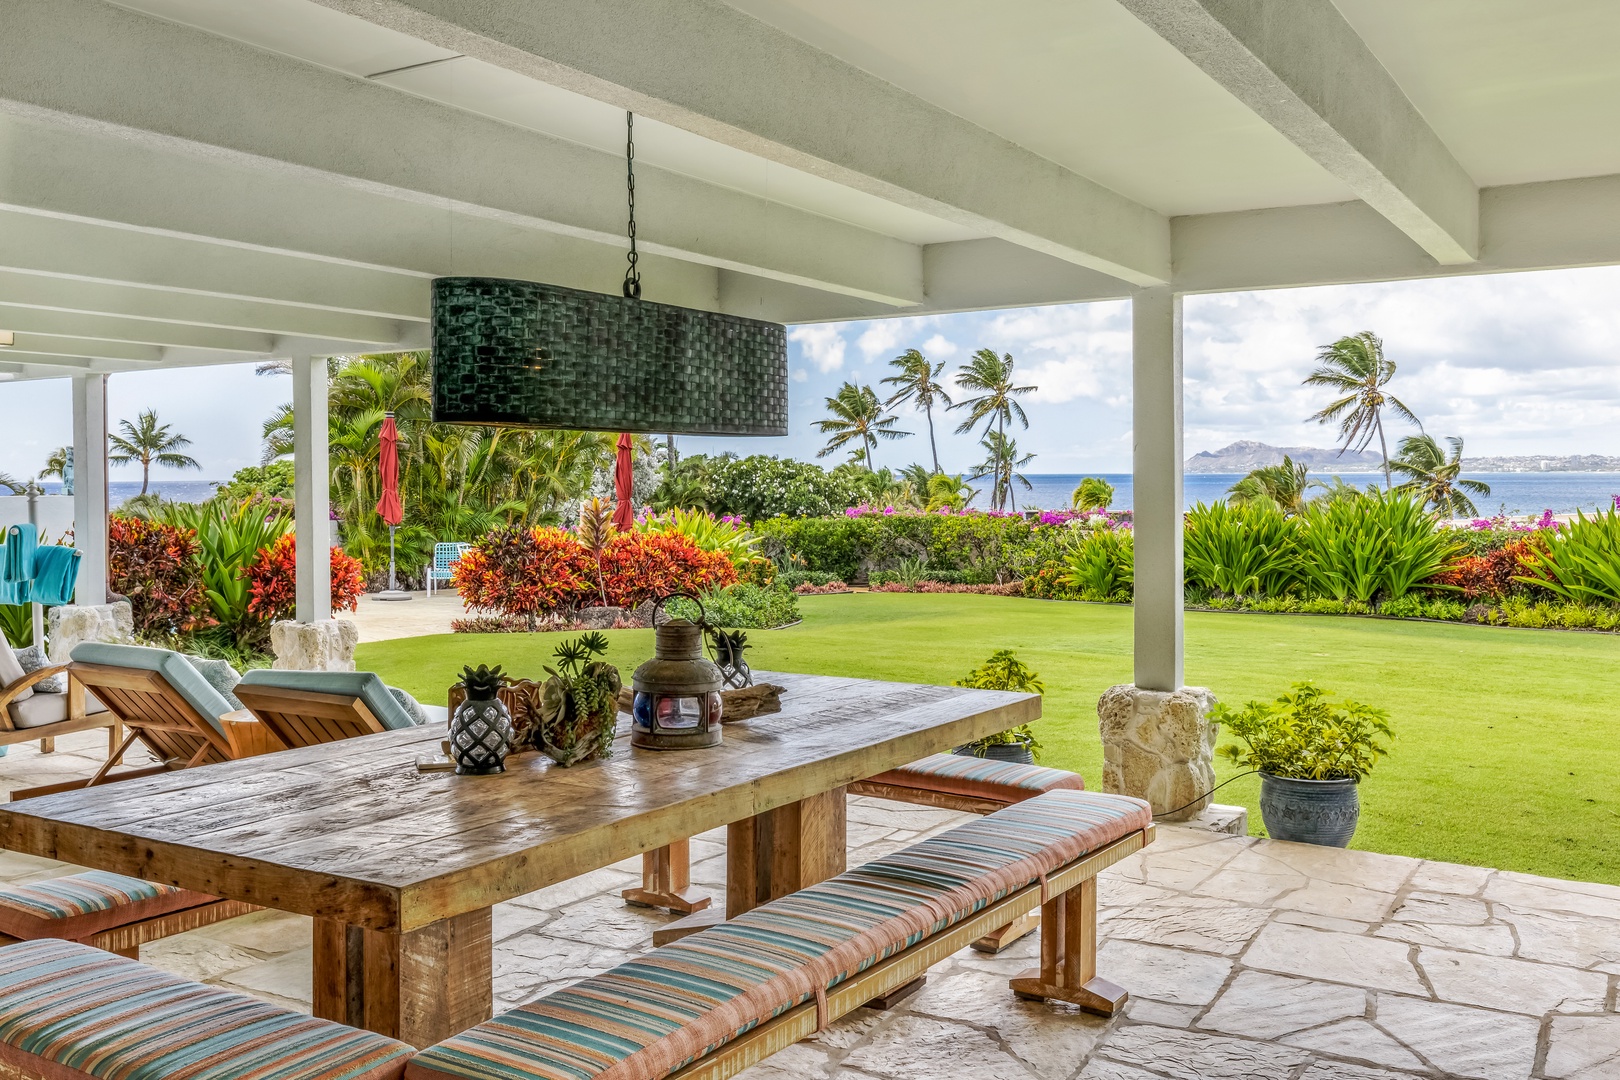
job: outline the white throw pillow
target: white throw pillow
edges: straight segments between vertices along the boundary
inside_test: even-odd
[[[0,632],[0,688],[8,687],[24,678],[27,674],[18,660],[3,632]],[[33,696],[34,691],[31,686],[13,698],[13,702],[20,702]]]

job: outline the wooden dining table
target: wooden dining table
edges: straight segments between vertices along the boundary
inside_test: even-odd
[[[493,1012],[491,906],[723,825],[728,826],[726,914],[732,915],[842,872],[846,867],[845,785],[1039,717],[1036,695],[831,677],[756,672],[756,679],[784,686],[781,712],[726,724],[721,745],[703,750],[648,752],[618,740],[610,757],[565,769],[532,752],[511,757],[505,773],[483,777],[417,770],[417,758],[437,751],[444,732],[438,727],[400,730],[0,805],[0,847],[314,917],[313,1006],[316,1015],[426,1046],[482,1021]]]

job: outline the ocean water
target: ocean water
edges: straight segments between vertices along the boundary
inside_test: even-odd
[[[153,479],[148,490],[167,500],[177,502],[202,502],[214,494],[215,485],[223,481],[181,480],[161,480]],[[141,482],[113,481],[109,485],[109,503],[114,509],[141,492]],[[50,494],[61,494],[61,485],[58,480],[44,481],[41,486]]]
[[[1539,514],[1546,510],[1564,514],[1608,508],[1620,490],[1620,473],[1479,473],[1466,476],[1490,485],[1491,495],[1472,497],[1482,516]],[[1032,488],[1016,492],[1019,508],[1057,509],[1069,507],[1073,490],[1085,474],[1028,474]],[[1187,508],[1201,501],[1207,503],[1220,499],[1243,474],[1189,474],[1184,477],[1184,503]],[[1131,474],[1088,474],[1100,476],[1115,487],[1114,509],[1132,509],[1133,486]],[[1343,474],[1344,481],[1360,486],[1383,482],[1382,474]],[[985,505],[987,494],[981,494],[974,505]]]

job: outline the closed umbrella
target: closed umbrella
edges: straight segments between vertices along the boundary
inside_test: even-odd
[[[395,564],[395,533],[403,518],[403,509],[398,489],[399,470],[398,463],[398,432],[393,413],[389,412],[385,416],[379,437],[379,466],[381,494],[376,510],[389,527],[390,547],[389,589],[379,594],[378,599],[389,600],[410,600],[410,594],[397,588]]]
[[[635,520],[632,499],[633,479],[632,440],[630,434],[622,433],[618,438],[615,471],[616,504],[613,519],[614,526],[623,532],[634,529]]]

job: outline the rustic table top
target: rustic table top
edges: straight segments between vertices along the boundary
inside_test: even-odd
[[[417,756],[435,752],[444,733],[437,725],[385,733],[0,805],[0,847],[379,930],[408,931],[544,887],[685,837],[809,797],[1039,717],[1041,700],[1034,695],[829,677],[756,672],[757,678],[786,686],[781,712],[727,724],[719,748],[661,752],[632,749],[622,737],[610,758],[562,769],[537,753],[511,758],[505,774],[477,778],[416,770]]]

